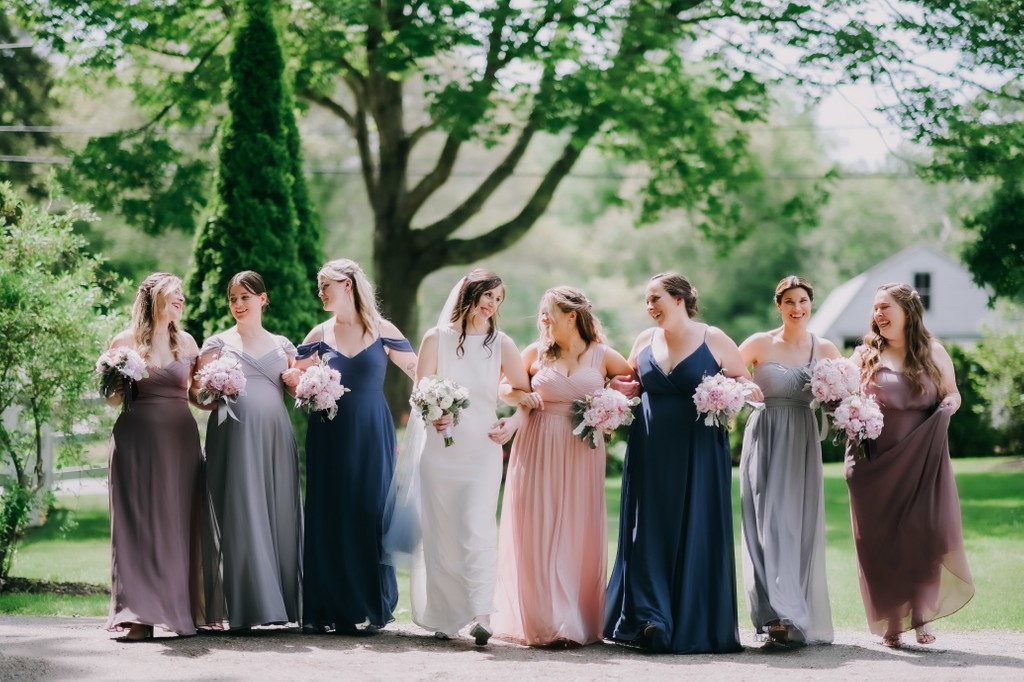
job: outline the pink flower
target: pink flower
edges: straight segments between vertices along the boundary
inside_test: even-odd
[[[731,420],[743,409],[749,390],[737,380],[720,373],[704,378],[695,391],[693,398],[698,414],[705,414],[704,424],[708,426],[721,426],[727,429],[731,428]]]
[[[821,359],[815,363],[811,375],[810,388],[815,400],[819,403],[834,406],[844,399],[860,392],[860,370],[850,359]]]
[[[224,355],[204,365],[194,377],[199,385],[197,400],[201,405],[208,405],[219,400],[228,403],[235,402],[239,396],[243,395],[247,380],[238,360],[228,355]]]
[[[572,404],[573,434],[578,436],[594,450],[597,446],[600,438],[610,434],[621,426],[628,426],[635,419],[631,408],[640,403],[639,398],[628,398],[621,393],[609,388],[602,388]]]
[[[322,412],[329,421],[336,416],[338,407],[337,402],[342,396],[351,390],[342,385],[340,372],[330,367],[326,359],[321,358],[318,363],[306,369],[299,380],[295,390],[296,399],[295,406],[308,412]]]

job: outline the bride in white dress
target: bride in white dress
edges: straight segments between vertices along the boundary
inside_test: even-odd
[[[454,381],[470,390],[469,406],[461,413],[458,425],[451,425],[450,417],[441,418],[429,429],[410,422],[410,427],[427,431],[418,466],[421,550],[412,552],[411,591],[413,622],[445,639],[454,637],[472,622],[470,633],[478,645],[485,645],[491,635],[489,617],[493,610],[497,562],[497,531],[496,514],[503,463],[502,445],[512,437],[521,420],[520,415],[498,420],[496,413],[499,382],[503,373],[512,387],[529,393],[529,381],[514,342],[497,328],[495,318],[506,291],[501,279],[489,270],[475,269],[455,286],[437,327],[426,332],[419,353],[417,378],[437,375]],[[455,443],[446,448],[442,434],[447,428]]]

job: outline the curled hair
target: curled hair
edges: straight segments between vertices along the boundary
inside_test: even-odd
[[[247,291],[258,296],[262,294],[267,294],[267,289],[263,279],[256,271],[247,270],[235,274],[229,281],[227,287],[227,293],[230,299],[230,289],[235,286],[240,286]],[[264,311],[269,305],[269,295],[262,305]]]
[[[547,290],[542,298],[542,305],[547,303],[556,307],[564,314],[576,313],[575,323],[577,331],[586,345],[585,350],[595,343],[603,343],[605,340],[599,319],[594,315],[592,305],[583,292],[570,286],[560,286]],[[549,363],[559,358],[563,350],[551,337],[550,328],[540,323],[538,318],[539,341],[541,346],[540,354],[542,362]]]
[[[168,293],[176,288],[180,289],[182,285],[181,279],[170,273],[159,272],[147,276],[139,286],[131,310],[131,332],[139,353],[144,358],[148,359],[152,344],[156,313],[164,306]],[[180,345],[179,328],[176,322],[171,321],[168,326],[170,348],[175,359],[179,359]]]
[[[932,336],[925,326],[923,321],[924,307],[918,292],[905,283],[891,283],[880,286],[876,291],[887,293],[905,312],[904,339],[905,349],[904,372],[916,392],[921,393],[925,389],[921,376],[927,373],[937,388],[941,387],[941,373],[932,356],[931,344]],[[871,331],[863,337],[862,368],[861,376],[864,383],[871,383],[880,367],[881,355],[888,345],[888,341],[882,336],[873,315],[870,324]]]
[[[697,290],[684,275],[672,272],[655,274],[650,278],[650,282],[659,282],[670,296],[678,300],[683,300],[689,317],[694,319],[699,311]]]
[[[471,313],[478,304],[483,294],[498,287],[502,287],[502,297],[504,297],[504,287],[502,279],[492,271],[482,268],[476,268],[466,276],[458,293],[456,302],[449,322],[460,332],[456,352],[458,357],[462,357],[464,353],[464,343]],[[497,336],[497,309],[488,321],[488,332],[484,340],[484,346],[490,350],[494,340]]]
[[[793,289],[800,288],[805,290],[809,298],[813,303],[814,297],[813,288],[809,282],[800,276],[790,275],[781,280],[778,284],[775,290],[774,299],[776,304],[780,305],[783,297],[785,293]]]
[[[379,334],[380,326],[383,320],[378,308],[374,287],[358,263],[352,260],[343,258],[332,260],[323,265],[317,275],[318,280],[342,281],[347,280],[351,281],[354,305],[365,331],[375,336]]]

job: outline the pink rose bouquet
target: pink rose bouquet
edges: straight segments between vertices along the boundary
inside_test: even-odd
[[[817,361],[812,369],[810,384],[811,391],[816,403],[825,406],[828,411],[832,411],[843,400],[853,395],[860,393],[860,370],[850,359],[829,359],[825,358]]]
[[[453,425],[457,425],[461,411],[469,406],[469,393],[468,389],[449,379],[434,376],[421,378],[410,395],[410,405],[417,410],[426,422],[432,422],[449,414],[453,420]],[[454,440],[449,429],[443,433],[445,448],[454,444]]]
[[[99,358],[96,363],[96,372],[99,377],[99,392],[105,399],[114,395],[119,385],[123,392],[122,412],[130,411],[130,404],[132,397],[133,384],[144,378],[148,377],[145,360],[134,349],[123,347],[115,347],[107,350]]]
[[[838,429],[836,439],[844,439],[854,444],[857,449],[858,458],[865,456],[865,440],[874,440],[881,434],[883,423],[883,415],[879,405],[873,397],[856,394],[843,399],[836,408],[832,416]]]
[[[341,384],[341,373],[330,367],[326,359],[321,358],[318,363],[306,369],[300,378],[295,390],[296,400],[294,406],[307,412],[322,412],[321,418],[325,416],[327,420],[331,420],[337,415],[337,401],[350,390]]]
[[[578,436],[593,449],[597,448],[599,441],[621,426],[628,426],[634,419],[632,408],[640,402],[639,398],[628,398],[618,391],[608,388],[598,390],[582,399],[573,402],[571,409],[572,413],[573,435]]]
[[[224,404],[224,411],[218,410],[219,423],[223,423],[227,415],[238,421],[238,419],[230,409],[230,405],[236,402],[239,396],[245,395],[244,391],[247,381],[244,373],[237,359],[227,356],[222,356],[204,365],[194,377],[200,387],[197,396],[197,402],[205,406],[219,401]]]
[[[746,403],[750,390],[735,378],[726,377],[722,372],[710,376],[706,376],[698,386],[694,394],[693,399],[699,415],[705,414],[704,424],[708,426],[720,426],[729,431],[732,426],[732,420],[742,409]],[[761,405],[751,402],[756,408]]]

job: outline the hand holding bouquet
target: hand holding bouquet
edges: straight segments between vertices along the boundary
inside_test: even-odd
[[[148,377],[145,360],[134,349],[123,347],[115,347],[107,350],[99,358],[96,363],[96,372],[99,376],[99,392],[105,398],[111,398],[117,391],[117,387],[121,388],[123,393],[122,412],[129,411],[132,394],[132,383]]]
[[[469,406],[469,390],[450,380],[435,376],[422,378],[415,387],[410,396],[410,403],[421,415],[426,422],[433,422],[445,416],[451,416],[453,425],[457,425],[461,411]],[[449,428],[443,433],[445,448],[455,444]]]
[[[222,423],[228,414],[238,422],[238,419],[230,409],[230,405],[237,401],[238,397],[245,394],[244,390],[247,382],[245,375],[237,359],[227,356],[222,356],[204,365],[194,377],[200,387],[197,396],[197,402],[204,406],[219,401],[224,402],[225,411],[218,410],[218,423]]]
[[[839,430],[836,435],[836,439],[843,438],[854,444],[857,449],[858,457],[865,457],[865,440],[874,440],[881,434],[883,423],[883,416],[879,405],[873,397],[856,394],[843,399],[834,411],[833,416],[834,421]]]
[[[697,409],[698,415],[705,414],[704,424],[708,426],[721,426],[727,430],[731,429],[733,419],[742,409],[751,391],[735,378],[726,377],[722,372],[710,376],[706,376],[698,386],[694,394],[693,399]],[[756,407],[760,407],[759,403],[752,403]]]
[[[319,362],[305,370],[297,383],[295,391],[296,398],[295,407],[308,412],[318,411],[323,413],[327,420],[331,420],[337,415],[337,402],[349,389],[342,385],[340,372],[330,367],[326,358],[320,358]]]
[[[578,436],[593,449],[597,449],[598,439],[610,434],[619,427],[631,424],[634,418],[632,407],[640,403],[639,397],[628,398],[620,392],[610,388],[602,388],[582,399],[572,402],[572,412],[573,434]]]

